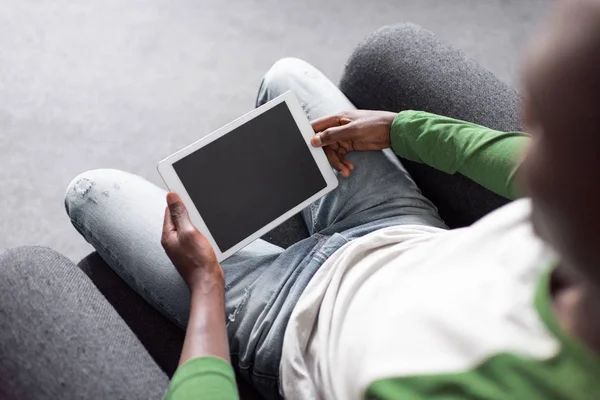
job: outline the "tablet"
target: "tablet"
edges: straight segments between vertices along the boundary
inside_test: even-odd
[[[314,132],[294,94],[289,91],[161,161],[157,168],[168,189],[179,194],[187,208],[192,221],[199,231],[204,234],[211,244],[220,262],[269,231],[337,187],[338,182],[322,148],[316,148],[309,144]]]

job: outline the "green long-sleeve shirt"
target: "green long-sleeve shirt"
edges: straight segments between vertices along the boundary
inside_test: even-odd
[[[235,375],[231,365],[221,358],[212,356],[205,356],[196,358],[188,361],[179,367],[172,379],[168,393],[165,396],[165,400],[200,399],[215,400],[228,400],[239,399]]]
[[[519,166],[523,149],[530,140],[527,134],[519,132],[502,132],[493,130],[471,123],[420,111],[402,111],[394,120],[391,130],[392,149],[399,156],[412,161],[423,163],[450,174],[460,173],[490,190],[509,199],[513,199],[517,196],[514,184],[515,174]]]
[[[391,142],[393,151],[399,156],[409,160],[427,164],[435,168],[451,174],[460,173],[489,189],[503,196],[511,199],[515,198],[514,177],[519,164],[521,153],[529,139],[527,134],[516,132],[499,132],[474,124],[419,111],[402,111],[395,119],[391,128]],[[235,376],[231,367],[225,360],[215,357],[200,357],[189,361],[180,367],[174,376],[169,390],[165,398],[169,400],[200,399],[225,400],[238,399]]]

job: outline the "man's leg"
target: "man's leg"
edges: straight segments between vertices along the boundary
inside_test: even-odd
[[[162,397],[168,388],[168,378],[154,362],[133,333],[81,270],[68,259],[52,250],[39,247],[24,247],[6,251],[0,255],[0,359],[0,399],[55,399],[59,398],[122,399],[157,399]]]
[[[521,130],[519,94],[461,52],[453,48],[428,31],[412,24],[400,24],[380,28],[358,46],[347,63],[340,85],[341,90],[358,108],[397,111],[412,109],[426,111],[480,124],[493,129],[506,131]],[[506,204],[507,200],[487,190],[459,174],[451,176],[424,165],[411,162],[402,162],[427,197],[435,203],[445,221],[451,227],[468,225],[499,206]]]
[[[80,175],[73,180],[67,190],[65,204],[73,224],[117,274],[152,305],[180,326],[186,326],[189,309],[189,292],[183,281],[161,247],[160,240],[165,202],[165,191],[138,176],[115,170],[93,170]],[[345,238],[314,235],[284,250],[261,240],[256,241],[223,262],[226,287],[226,313],[232,364],[237,367],[239,373],[253,383],[265,398],[278,398],[278,373],[285,327],[293,308],[309,281],[325,259],[346,242]]]
[[[344,232],[346,239],[350,240],[385,226],[407,224],[415,224],[445,227],[432,203],[423,196],[411,178],[390,149],[384,151],[356,152],[348,154],[347,158],[354,163],[355,168],[348,179],[338,174],[339,184],[338,188],[304,210],[303,215],[311,235],[318,232],[325,235]],[[355,108],[342,92],[316,68],[301,60],[288,57],[275,63],[265,76],[259,90],[257,105],[260,105],[291,89],[299,100],[308,118],[312,120],[341,111]]]
[[[119,276],[154,307],[181,327],[186,327],[190,302],[188,288],[163,250],[160,241],[166,198],[166,191],[137,176],[117,170],[92,170],[84,173],[75,178],[68,187],[65,200],[66,209],[75,227]],[[300,266],[314,246],[313,242],[306,242],[287,251],[284,258],[282,249],[259,239],[222,262],[226,286],[226,300],[225,305],[232,362],[245,377],[253,382],[262,393],[270,398],[277,395],[277,382],[280,348],[270,345],[282,341],[284,328],[281,328],[281,318],[289,313],[307,278],[298,279]]]
[[[67,189],[65,203],[67,211],[75,227],[119,276],[152,305],[181,327],[186,327],[189,311],[189,291],[160,244],[166,199],[166,191],[135,175],[116,170],[105,169],[85,172],[74,179]],[[227,292],[226,312],[231,313],[244,295],[243,286],[248,286],[283,249],[261,240],[257,240],[231,257],[223,263]],[[235,290],[241,286],[241,291]]]

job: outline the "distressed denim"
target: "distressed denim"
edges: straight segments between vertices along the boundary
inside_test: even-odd
[[[422,195],[397,158],[389,149],[382,151],[351,153],[346,157],[356,165],[349,179],[338,175],[340,183],[338,188],[307,208],[302,212],[311,236],[285,249],[259,239],[222,263],[226,284],[226,315],[232,361],[242,375],[253,383],[266,398],[279,398],[278,375],[285,329],[293,308],[311,278],[327,258],[346,243],[376,230],[395,225],[414,224],[446,228],[432,203]],[[187,287],[164,252],[160,244],[166,191],[137,176],[117,170],[93,170],[77,176],[68,187],[65,200],[67,211],[75,227],[111,267],[137,292],[170,319],[182,327],[186,326],[190,299]],[[294,91],[310,120],[354,107],[332,82],[311,65],[296,59],[284,59],[277,62],[265,75],[258,94],[257,106],[289,90]]]

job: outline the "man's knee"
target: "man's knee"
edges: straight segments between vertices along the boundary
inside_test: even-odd
[[[116,190],[120,190],[120,185],[130,174],[125,172],[113,169],[97,169],[82,173],[74,178],[68,185],[65,195],[65,207],[68,215],[73,219],[84,208],[89,205],[96,205],[105,198],[110,196],[111,192]]]
[[[264,84],[268,86],[285,84],[291,81],[297,80],[308,71],[314,69],[312,65],[305,61],[297,58],[290,57],[286,57],[275,62],[265,75],[263,79]]]
[[[291,57],[287,57],[276,61],[263,77],[258,94],[256,104],[257,107],[293,88],[295,84],[306,74],[315,69],[312,65],[301,59]]]

